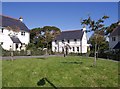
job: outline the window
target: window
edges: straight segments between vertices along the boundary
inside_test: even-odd
[[[75,51],[74,47],[73,46],[73,51]]]
[[[62,46],[62,52],[64,52],[64,48]]]
[[[0,45],[3,45],[3,42],[0,42]]]
[[[25,43],[21,43],[21,45],[25,45]]]
[[[25,36],[25,32],[21,32],[21,35]]]
[[[64,43],[64,40],[62,40],[62,43]]]
[[[18,48],[18,44],[16,44],[16,50]]]
[[[79,52],[79,47],[77,47],[77,51]]]
[[[5,28],[2,28],[2,34],[4,29]]]
[[[56,45],[57,44],[57,40],[55,40]]]
[[[77,42],[77,39],[74,39],[75,42]]]
[[[68,39],[68,43],[71,43],[69,41]]]
[[[112,37],[112,41],[116,41],[116,37]]]

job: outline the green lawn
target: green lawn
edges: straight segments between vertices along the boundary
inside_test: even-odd
[[[41,79],[45,77],[52,83],[57,87],[117,87],[118,85],[118,62],[115,62],[107,60],[97,60],[97,66],[95,67],[91,67],[91,66],[93,63],[93,58],[78,57],[77,56],[73,57],[53,57],[45,58],[23,59],[11,61],[9,60],[3,60],[2,63],[2,86],[5,87],[39,87],[37,84],[37,82]],[[46,82],[47,83],[43,86],[41,87],[50,87],[50,84]]]

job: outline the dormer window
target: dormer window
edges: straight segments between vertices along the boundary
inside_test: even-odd
[[[21,32],[21,35],[25,36],[25,32]]]
[[[116,41],[116,37],[112,37],[112,41]]]

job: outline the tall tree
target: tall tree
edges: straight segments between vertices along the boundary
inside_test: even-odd
[[[43,37],[45,42],[48,49],[50,49],[52,45],[51,44],[52,40],[58,35],[59,35],[61,31],[60,30],[60,29],[54,26],[44,26],[41,31],[41,36]]]
[[[36,36],[38,36],[40,34],[40,30],[42,30],[42,28],[34,28],[30,30],[30,42],[33,42]]]
[[[61,31],[60,30],[60,29],[54,26],[45,26],[42,28],[37,28],[31,29],[30,34],[30,38],[32,43],[34,43],[37,48],[40,47],[44,48],[45,47],[49,49],[51,48],[51,43],[54,38],[58,35],[59,35]]]
[[[96,58],[97,54],[96,56],[97,47],[97,43],[98,45],[97,40],[99,35],[103,34],[104,31],[106,27],[104,25],[104,21],[108,18],[110,17],[108,16],[104,15],[106,16],[104,16],[96,21],[91,19],[90,15],[87,19],[82,20],[81,25],[87,25],[88,26],[90,30],[87,31],[93,31],[94,32],[95,40],[95,46],[94,59],[94,66],[96,66]]]
[[[95,43],[97,43],[97,49],[96,49],[98,52],[99,53],[103,53],[104,51],[109,49],[108,42],[107,40],[106,42],[106,37],[102,35],[98,34],[97,40],[94,34],[90,37],[89,42],[92,46],[91,50],[92,52],[95,51],[95,50],[94,46],[95,48]],[[97,56],[98,56],[98,55],[97,54]]]

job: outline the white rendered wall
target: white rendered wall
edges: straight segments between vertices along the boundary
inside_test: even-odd
[[[30,36],[29,32],[23,31],[21,30],[18,34],[17,36],[20,40],[22,43],[28,44],[30,40]],[[21,32],[25,32],[25,35],[21,35]]]
[[[84,32],[82,40],[82,53],[87,53],[87,45],[88,47],[87,42],[87,36],[86,32]]]
[[[67,44],[72,48],[67,50],[69,51],[67,52],[72,53],[70,52],[75,53],[81,53],[82,50],[82,53],[87,53],[87,45],[88,47],[87,40],[87,35],[85,31],[83,35],[81,42],[80,39],[77,39],[76,43],[74,40],[74,39],[69,40],[69,44],[66,39],[65,44]],[[52,44],[52,51],[55,52],[55,46],[57,48],[56,51],[57,53],[58,51],[58,45],[59,47],[59,52],[62,52],[62,46],[64,49],[64,45],[60,39],[57,44],[53,41]],[[79,47],[79,52],[77,51],[77,47]],[[73,48],[74,46],[74,50],[73,52]],[[85,29],[84,28],[84,30],[85,30]],[[81,46],[82,46],[82,47],[81,48]]]
[[[25,32],[25,36],[23,36],[21,35],[21,31],[19,32],[15,32],[11,30],[4,29],[3,32],[3,34],[1,29],[0,27],[0,42],[4,42],[3,43],[2,47],[6,50],[10,50],[10,45],[15,52],[16,48],[15,50],[15,44],[13,44],[13,43],[9,35],[9,34],[12,35],[16,35],[22,43],[28,44],[30,40],[30,37],[29,32],[27,32],[23,31]],[[17,45],[20,47],[21,45],[22,44]],[[21,50],[19,48],[16,50]]]
[[[72,53],[70,52],[75,53],[81,53],[81,46],[80,43],[81,42],[80,39],[77,39],[76,43],[74,40],[75,39],[72,39],[68,41],[70,42],[69,44],[66,40],[65,42],[65,46],[67,44],[72,48],[67,50],[69,51],[67,52]],[[55,52],[55,46],[57,48],[56,51],[57,53],[58,51],[58,44],[56,44],[53,40],[52,45],[52,51]],[[59,43],[59,52],[62,52],[62,46],[64,49],[64,45],[61,40],[57,43]],[[77,47],[79,47],[79,52],[77,51]],[[73,52],[73,48],[74,46],[74,50]],[[85,51],[82,52],[83,54]]]
[[[0,28],[0,42],[3,42],[3,46],[2,44],[3,49],[8,50],[10,50],[10,45],[12,47],[13,42],[12,41],[10,37],[8,35],[9,31],[5,29],[4,29],[2,34],[1,30]]]

